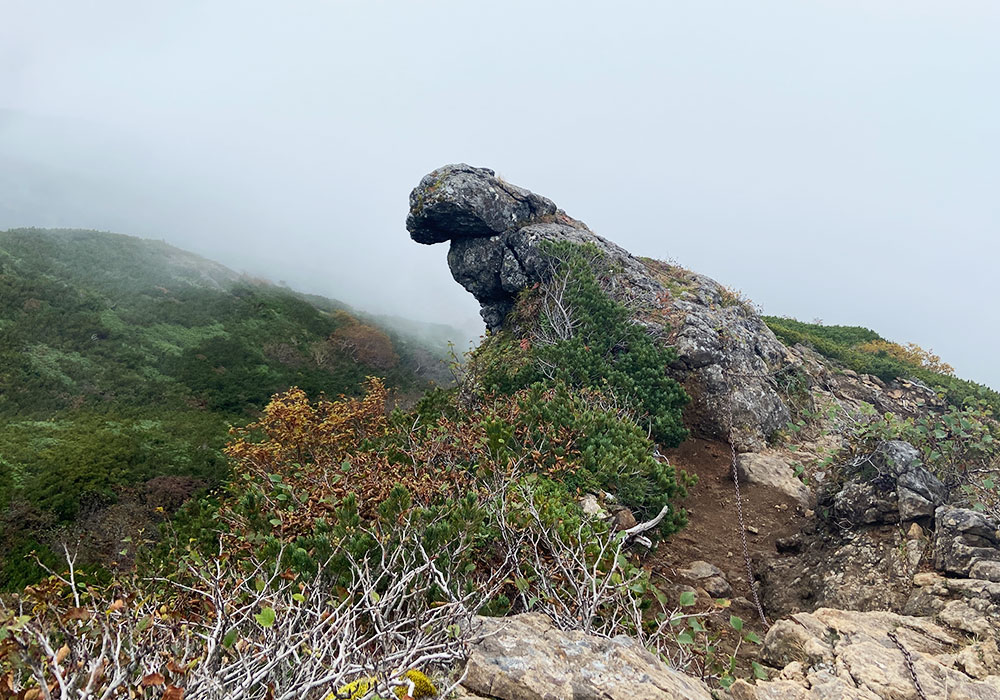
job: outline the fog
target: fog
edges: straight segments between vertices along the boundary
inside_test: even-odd
[[[404,228],[408,193],[424,173],[450,161],[492,167],[509,180],[545,195],[598,232],[638,254],[669,258],[745,293],[768,313],[871,327],[890,339],[935,349],[965,377],[1000,387],[997,254],[1000,217],[1000,4],[993,2],[858,1],[662,2],[294,2],[69,2],[0,0],[0,228],[27,226],[94,228],[162,239],[233,267],[370,310],[479,330],[476,302],[449,278],[445,247],[412,244]]]

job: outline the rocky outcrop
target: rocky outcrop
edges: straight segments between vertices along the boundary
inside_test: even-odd
[[[919,451],[907,442],[892,440],[883,443],[867,458],[849,466],[851,478],[832,499],[833,512],[837,518],[852,526],[906,522],[921,519],[933,519],[936,508],[945,503],[949,491],[940,481],[922,466]]]
[[[995,644],[973,648],[966,643],[963,634],[946,628],[928,619],[885,612],[855,612],[823,608],[811,613],[801,613],[775,623],[765,637],[761,658],[767,664],[780,670],[778,678],[753,685],[739,680],[730,691],[732,700],[919,700],[923,697],[945,700],[995,700],[1000,697],[1000,661]],[[913,681],[907,655],[912,661],[917,683]]]
[[[946,700],[995,700],[1000,697],[1000,652],[997,647],[997,619],[992,602],[982,607],[978,598],[948,600],[950,580],[929,573],[918,576],[923,587],[942,598],[933,617],[902,615],[889,612],[858,612],[823,608],[775,622],[767,633],[758,659],[769,668],[769,679],[755,682],[737,681],[729,691],[712,693],[703,682],[672,669],[629,637],[606,638],[558,630],[544,614],[523,614],[508,618],[479,618],[479,640],[472,645],[460,690],[455,697],[464,700],[487,698],[502,700],[622,699],[705,700],[716,697],[744,700],[917,700],[922,697]]]
[[[491,170],[463,165],[447,165],[425,176],[411,194],[407,227],[414,241],[427,244],[450,241],[448,260],[453,277],[479,300],[488,329],[500,330],[520,291],[535,284],[546,282],[554,268],[540,248],[544,241],[565,241],[596,246],[616,272],[607,281],[608,291],[636,310],[635,321],[646,326],[652,335],[676,346],[679,357],[674,366],[665,370],[684,384],[692,398],[688,422],[709,436],[731,438],[742,451],[760,450],[768,437],[786,425],[790,415],[772,375],[787,363],[786,350],[750,305],[709,278],[664,263],[637,258],[569,216],[545,198],[503,181]]]
[[[479,618],[481,639],[471,647],[462,684],[466,692],[463,697],[485,697],[503,700],[558,700],[591,698],[605,700],[711,700],[709,689],[700,681],[673,670],[631,638],[617,637],[611,639],[557,629],[544,614],[528,613],[506,618]]]
[[[965,576],[986,574],[983,578],[992,577],[1000,572],[1000,525],[980,512],[948,506],[941,506],[936,513],[937,526],[934,543],[934,567],[943,572]]]
[[[775,617],[823,607],[868,611],[873,610],[902,610],[911,592],[911,579],[922,563],[929,560],[930,543],[922,537],[904,537],[896,526],[879,526],[833,533],[808,532],[796,536],[793,541],[779,541],[781,556],[770,557],[759,563],[757,569],[762,581],[761,595],[769,614]]]

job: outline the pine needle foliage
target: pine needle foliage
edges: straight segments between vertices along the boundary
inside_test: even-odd
[[[515,313],[525,326],[522,338],[516,338],[509,332],[501,333],[479,353],[484,385],[507,392],[537,382],[560,382],[575,388],[593,388],[608,392],[635,407],[648,421],[652,437],[663,446],[678,446],[688,436],[682,420],[682,410],[689,398],[681,385],[667,374],[667,369],[677,358],[675,350],[654,340],[643,327],[633,322],[630,310],[606,291],[604,283],[613,273],[606,260],[593,245],[578,245],[566,242],[550,242],[540,248],[551,264],[551,278],[545,285],[558,288],[557,311],[552,310],[550,290],[536,288],[527,291]]]

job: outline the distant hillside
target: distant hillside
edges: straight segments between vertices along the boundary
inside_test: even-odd
[[[913,344],[902,345],[889,341],[870,329],[855,326],[825,325],[801,322],[791,318],[766,316],[764,320],[778,338],[788,345],[803,344],[857,372],[876,376],[885,381],[901,378],[916,380],[943,394],[950,403],[960,406],[969,401],[984,401],[996,412],[1000,413],[1000,393],[989,387],[954,376],[952,368],[935,355]]]
[[[35,574],[22,560],[31,549],[44,549],[54,533],[93,522],[84,534],[96,556],[104,556],[126,532],[155,526],[155,507],[174,507],[196,488],[221,483],[227,469],[220,452],[230,424],[243,424],[277,392],[295,384],[313,395],[355,394],[366,375],[378,375],[404,395],[417,396],[432,379],[446,377],[440,346],[363,320],[336,301],[306,295],[237,274],[226,267],[158,241],[93,231],[20,229],[0,233],[0,472],[0,587],[16,584]]]

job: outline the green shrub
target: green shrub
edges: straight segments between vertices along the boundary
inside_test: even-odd
[[[580,246],[569,243],[550,243],[541,249],[552,260],[553,274],[547,285],[561,288],[559,303],[572,311],[572,332],[559,332],[553,326],[560,321],[544,313],[544,300],[538,301],[539,290],[529,290],[519,302],[521,316],[513,325],[524,324],[522,339],[515,337],[512,331],[504,331],[488,339],[473,357],[473,367],[478,369],[485,387],[509,393],[539,381],[562,382],[568,387],[600,389],[634,405],[649,422],[651,434],[660,443],[672,448],[688,436],[682,420],[682,409],[689,399],[682,386],[667,375],[667,368],[677,357],[674,350],[653,340],[640,325],[633,322],[629,310],[603,290],[599,276],[610,273],[603,259],[592,245]]]

